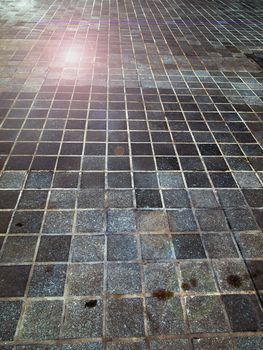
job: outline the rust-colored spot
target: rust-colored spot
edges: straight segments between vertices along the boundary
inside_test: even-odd
[[[119,156],[124,155],[125,152],[124,147],[120,146],[117,146],[114,151],[115,153],[115,155],[121,155]]]
[[[89,300],[91,301],[87,301],[85,304],[85,308],[92,308],[96,307],[97,303],[97,300]]]
[[[19,222],[15,224],[15,226],[20,227],[22,227],[24,225],[20,222]]]
[[[45,272],[47,273],[51,273],[53,270],[53,266],[49,265],[48,264],[45,268]]]
[[[111,297],[114,298],[118,299],[123,297],[125,295],[123,294],[111,294]]]
[[[229,275],[227,278],[227,280],[228,284],[236,288],[238,288],[242,285],[242,281],[241,277],[240,277],[237,275]]]
[[[184,281],[181,285],[181,288],[184,290],[189,290],[191,288],[189,283],[185,282]]]
[[[172,298],[174,295],[174,293],[168,290],[162,289],[157,290],[153,291],[152,296],[157,298],[161,300],[164,300]]]

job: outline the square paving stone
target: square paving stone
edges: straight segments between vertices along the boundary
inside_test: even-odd
[[[11,190],[12,188],[17,189],[21,188],[24,182],[26,176],[26,172],[22,171],[21,172],[17,171],[13,172],[5,172],[1,174],[0,179],[0,188],[6,189],[10,188]]]
[[[59,335],[61,324],[61,319],[63,304],[63,302],[56,300],[52,301],[48,300],[42,301],[37,301],[31,300],[26,307],[26,308],[22,323],[22,327],[20,331],[20,337],[23,339],[33,339],[37,340],[52,339],[57,339]]]
[[[79,177],[79,173],[77,172],[59,172],[55,174],[52,188],[77,188],[78,186]]]
[[[162,208],[162,203],[160,193],[160,191],[156,190],[138,189],[136,190],[135,191],[137,207],[140,208]]]
[[[177,268],[176,264],[172,262],[170,263],[163,263],[157,262],[159,263],[149,263],[144,265],[144,269],[145,287],[146,292],[151,293],[155,291],[162,290],[177,292],[179,291],[177,272]]]
[[[257,174],[261,182],[263,182],[263,173],[258,172]]]
[[[178,154],[188,156],[194,155],[198,155],[196,148],[193,144],[180,144],[178,142],[176,146]]]
[[[177,210],[171,210],[167,211],[170,230],[173,232],[185,232],[196,231],[197,227],[196,222],[191,209],[181,209]]]
[[[12,233],[39,233],[41,226],[43,215],[43,211],[16,211],[14,215],[9,232]]]
[[[47,172],[31,171],[28,176],[27,179],[25,187],[29,189],[37,189],[50,188],[53,176],[53,173],[51,172]]]
[[[189,350],[189,340],[187,339],[158,339],[154,340],[151,340],[151,350]]]
[[[194,208],[217,208],[220,206],[219,205],[214,194],[212,190],[207,190],[198,189],[194,190],[190,190],[190,194]]]
[[[244,195],[249,206],[254,207],[263,207],[263,189],[245,189],[242,191]]]
[[[204,231],[227,231],[228,227],[226,219],[223,210],[211,209],[200,209],[195,211],[195,213],[200,226],[200,229]]]
[[[22,302],[20,301],[0,301],[0,340],[3,341],[12,341],[14,338],[18,321],[19,319],[22,306]]]
[[[12,212],[10,211],[0,211],[0,233],[6,233],[12,214]]]
[[[179,235],[173,235],[173,243],[175,251],[176,258],[179,259],[204,259],[207,257],[206,256],[202,242],[199,234],[187,234],[181,235],[177,234]]]
[[[59,156],[58,159],[57,166],[57,170],[79,170],[80,168],[81,159],[80,157],[72,156]]]
[[[255,218],[257,223],[262,231],[263,229],[263,210],[261,209],[255,209],[254,211],[253,209],[253,214]]]
[[[202,234],[202,241],[210,259],[234,258],[238,258],[239,256],[237,250],[235,246],[232,238],[230,234],[224,233],[204,233],[206,234]]]
[[[166,213],[162,211],[153,210],[149,211],[145,210],[141,210],[136,212],[136,216],[137,230],[140,231],[147,231],[145,232],[152,231],[161,231],[165,230],[165,232],[168,228],[168,222]]]
[[[106,217],[105,213],[101,210],[86,210],[84,211],[79,211],[77,215],[77,224],[76,231],[81,233],[96,232],[104,232],[105,230],[106,221]]]
[[[179,170],[179,165],[177,159],[178,158],[172,157],[156,157],[156,159],[157,167],[159,171],[161,170],[165,171],[174,170]]]
[[[213,274],[209,265],[206,261],[200,262],[182,261],[179,265],[181,273],[181,280],[182,278],[181,289],[184,291],[189,293],[196,292],[205,292],[203,293],[212,292],[216,292],[217,290],[214,278],[213,279]]]
[[[226,215],[229,225],[232,230],[240,231],[257,230],[258,230],[258,226],[252,214],[248,210],[244,209],[226,209],[225,211]]]
[[[237,187],[237,185],[231,173],[223,172],[212,172],[214,173],[210,173],[210,176],[212,181],[215,188],[232,188]]]
[[[109,261],[125,261],[134,260],[138,258],[137,244],[137,240],[136,236],[132,235],[128,235],[127,234],[123,235],[112,235],[108,236],[107,243],[107,257]]]
[[[134,157],[134,156],[132,157],[133,169],[136,171],[140,171],[155,170],[155,165],[154,161],[152,157]]]
[[[24,294],[29,274],[31,266],[29,265],[19,265],[15,266],[1,266],[0,271],[0,297],[20,297],[24,296]]]
[[[175,151],[173,145],[165,143],[154,143],[153,146],[155,155],[169,155],[173,156],[175,155]],[[157,159],[160,163],[160,170],[162,170],[162,166],[164,166],[166,165],[166,161],[163,160],[163,158],[159,158],[159,156]],[[175,159],[174,157],[173,163],[174,164]],[[171,169],[169,166],[169,170]],[[178,144],[177,148],[179,146]],[[172,164],[168,164],[171,165],[173,165]],[[170,158],[165,158],[168,159]],[[158,162],[157,163],[158,165]]]
[[[108,160],[108,170],[119,171],[125,171],[123,170],[129,171],[130,169],[130,164],[129,157],[123,157],[120,156],[116,157],[109,157]]]
[[[17,200],[19,195],[19,191],[11,190],[0,190],[0,209],[14,209],[16,205]]]
[[[16,236],[14,237],[10,236],[7,240],[0,260],[1,262],[22,263],[27,262],[31,262],[33,259],[34,253],[36,248],[37,238],[38,237],[34,237],[24,236],[26,237]]]
[[[35,156],[32,164],[30,169],[33,170],[40,170],[38,171],[45,170],[54,170],[56,163],[56,156]]]
[[[225,161],[222,157],[203,157],[203,160],[208,171],[225,171],[229,170],[229,169]]]
[[[56,345],[38,344],[28,344],[26,345],[16,345],[15,350],[59,350],[59,347]]]
[[[158,235],[155,234],[151,235],[141,235],[140,239],[141,243],[142,257],[143,260],[154,260],[169,259],[173,258],[173,255],[172,242],[169,236],[167,235]]]
[[[262,186],[260,182],[255,174],[251,172],[247,172],[245,173],[243,172],[237,173],[238,172],[234,173],[234,176],[240,188],[261,188]]]
[[[153,172],[135,172],[134,175],[134,184],[135,188],[158,188],[157,174]]]
[[[136,340],[138,341],[130,342],[120,342],[108,343],[107,346],[107,350],[147,350],[146,345],[144,341]]]
[[[182,305],[179,297],[173,297],[166,300],[162,300],[156,297],[152,297],[150,298],[146,298],[146,303],[147,315],[149,330],[150,335],[168,335],[183,334],[185,330]]]
[[[258,331],[262,330],[263,324],[263,315],[259,305],[258,301],[254,295],[223,295],[222,297],[230,321],[231,327],[234,332],[241,332]]]
[[[102,172],[86,172],[81,174],[81,188],[99,188],[104,189],[105,187],[105,174]]]
[[[103,264],[83,264],[81,265],[77,264],[73,264],[68,266],[67,285],[67,293],[70,295],[78,296],[97,295],[101,294],[103,289],[103,279],[104,273],[103,268]]]
[[[38,297],[59,296],[63,296],[64,290],[64,286],[66,278],[67,265],[39,265],[34,267],[32,278],[30,284],[29,291],[28,293],[29,297]]]
[[[188,196],[187,191],[182,189],[177,189],[179,190],[164,190],[162,191],[164,200],[165,207],[168,208],[186,208],[190,207],[190,202]]]
[[[211,186],[208,178],[205,172],[185,172],[185,177],[187,184],[188,187],[191,188],[210,188]]]
[[[100,300],[96,300],[96,302],[92,303],[92,308],[89,304],[89,300],[71,300],[66,303],[65,315],[62,332],[62,338],[94,338],[102,336],[102,328],[103,302]]]
[[[185,187],[182,175],[181,174],[181,173],[172,172],[168,173],[170,172],[160,173],[159,171],[158,175],[160,183],[160,186],[163,188],[183,188]]]
[[[219,198],[221,204],[223,208],[229,208],[233,207],[234,208],[245,207],[248,205],[247,204],[243,195],[241,191],[236,189],[226,189],[228,190],[223,189],[221,190],[217,190],[217,194]]]
[[[220,155],[221,153],[217,145],[213,144],[198,144],[199,149],[202,155],[208,155],[206,156],[216,155]]]
[[[37,256],[36,261],[41,262],[66,261],[68,261],[69,252],[71,240],[71,236],[42,236],[41,238]]]
[[[247,260],[246,263],[248,269],[251,277],[257,290],[263,290],[263,277],[262,279],[263,273],[263,260]]]
[[[263,256],[263,237],[261,233],[255,233],[251,234],[243,232],[239,232],[241,233],[235,233],[235,237],[237,241],[238,245],[243,257],[246,259],[255,258],[262,258]]]
[[[138,264],[130,263],[108,263],[107,268],[107,291],[112,294],[133,294],[141,292],[141,276],[140,267]]]
[[[105,170],[105,157],[99,156],[92,156],[87,157],[83,157],[82,169],[84,170],[88,170],[90,171],[95,170],[99,171],[100,170]]]
[[[128,209],[119,210],[109,209],[107,215],[107,233],[111,233],[131,232],[136,230],[136,227],[135,214],[133,210],[126,210]]]
[[[240,350],[244,350],[257,349],[261,350],[262,346],[263,337],[259,336],[252,336],[246,337],[246,336],[244,337],[240,337],[236,338],[237,349]]]
[[[108,207],[111,208],[131,208],[134,206],[133,201],[133,192],[130,190],[109,190],[108,193]]]
[[[198,157],[180,157],[180,160],[182,168],[185,171],[204,171],[204,167],[202,162],[200,158]]]
[[[48,205],[48,209],[74,209],[76,200],[77,194],[75,190],[55,190],[51,192],[49,199]]]
[[[143,306],[142,299],[135,298],[133,299],[112,299],[108,301],[106,316],[106,333],[108,337],[135,337],[144,336],[144,329]],[[130,317],[132,314],[132,318]]]
[[[222,350],[232,350],[234,349],[233,344],[231,338],[194,338],[193,340],[194,350],[209,350],[213,349]]]
[[[104,260],[105,238],[104,236],[74,236],[74,237],[71,244],[71,253],[72,255],[71,260],[74,262],[79,262],[98,261],[102,261]]]
[[[245,264],[244,264],[243,260],[225,260],[227,261],[219,260],[213,260],[212,263],[213,269],[215,273],[219,286],[221,292],[226,293],[224,292],[245,291],[253,291],[254,287],[253,285]]]
[[[46,213],[46,215],[43,227],[43,233],[54,234],[60,234],[71,233],[73,224],[74,212],[72,211],[50,211]]]
[[[263,155],[263,151],[261,147],[259,145],[255,144],[254,145],[244,144],[245,145],[241,145],[241,147],[244,153],[248,156],[261,156]],[[251,123],[250,126],[252,127]]]
[[[200,333],[207,332],[211,333],[224,332],[228,332],[228,327],[226,319],[223,310],[223,306],[219,297],[217,296],[191,296],[185,298],[186,304],[186,311],[190,326],[190,331],[193,333]]]
[[[102,350],[102,344],[98,342],[83,342],[85,343],[73,344],[62,344],[62,349],[60,350],[87,350],[85,349],[92,350]]]
[[[100,189],[86,189],[80,191],[78,197],[78,208],[104,208],[105,196],[105,191]]]
[[[18,205],[18,209],[44,209],[45,207],[46,202],[48,193],[48,191],[33,190],[27,190],[23,191]]]
[[[234,157],[227,157],[226,159],[231,170],[234,171],[252,171],[252,169],[248,161],[244,158],[238,157],[240,158]],[[219,169],[217,170],[221,170],[223,169]]]

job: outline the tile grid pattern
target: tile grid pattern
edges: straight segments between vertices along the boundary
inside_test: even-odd
[[[259,52],[262,35],[260,16],[261,5],[258,1],[227,4],[223,1],[208,2],[199,0],[194,2],[90,2],[86,1],[68,2],[49,1],[13,7],[13,1],[1,2],[0,14],[2,26],[0,32],[1,61],[0,130],[0,206],[0,349],[93,349],[242,349],[254,349],[262,347],[262,229],[263,225],[262,180],[262,105],[263,77],[259,67],[243,54]]]

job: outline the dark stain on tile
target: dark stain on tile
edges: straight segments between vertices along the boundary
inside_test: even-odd
[[[156,290],[152,292],[152,296],[161,300],[166,300],[172,298],[174,295],[174,293],[168,290],[163,289],[159,289],[157,290]]]
[[[85,308],[93,308],[97,306],[97,300],[89,300],[91,301],[87,301],[85,304]]]
[[[23,225],[23,223],[19,222],[14,225],[17,227],[22,227]]]
[[[197,287],[198,283],[198,282],[196,278],[192,278],[188,281],[190,282],[184,282],[181,284],[181,288],[184,290],[190,290],[193,286],[193,288]]]
[[[240,276],[236,275],[230,275],[227,277],[227,281],[229,285],[234,287],[236,288],[240,288],[242,284],[242,278]]]
[[[45,267],[45,272],[48,273],[52,273],[53,271],[53,266],[49,266],[49,265]]]
[[[124,155],[125,151],[123,147],[121,146],[117,146],[114,150],[115,155],[121,155],[119,156]]]

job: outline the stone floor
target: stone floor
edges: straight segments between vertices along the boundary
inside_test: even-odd
[[[263,350],[263,187],[263,2],[259,0],[117,0],[1,0],[0,7],[0,258],[0,350],[259,350]]]

